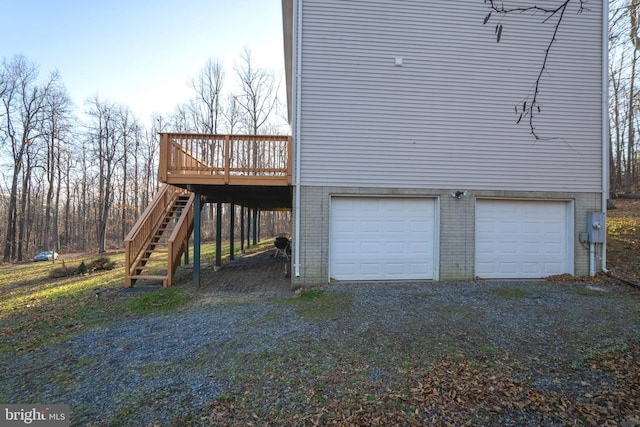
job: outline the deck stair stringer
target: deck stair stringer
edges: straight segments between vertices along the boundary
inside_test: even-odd
[[[188,240],[193,229],[193,218],[194,194],[171,185],[163,184],[151,203],[140,217],[125,239],[125,260],[126,268],[125,287],[131,287],[138,281],[160,281],[164,287],[171,286],[173,276],[180,263],[180,257],[188,248]]]

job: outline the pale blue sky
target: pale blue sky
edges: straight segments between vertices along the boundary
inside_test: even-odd
[[[283,67],[281,9],[281,0],[18,0],[0,0],[0,58],[9,58],[16,54],[22,54],[39,65],[42,77],[57,68],[75,103],[81,108],[85,100],[97,94],[100,98],[127,105],[145,122],[152,112],[168,113],[191,96],[189,81],[198,74],[208,58],[219,59],[224,63],[230,86],[234,63],[238,61],[245,46],[251,49],[256,65],[282,73]]]

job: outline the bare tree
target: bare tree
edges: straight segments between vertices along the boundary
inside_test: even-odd
[[[239,108],[237,97],[229,95],[226,101],[226,107],[221,111],[225,119],[226,123],[227,132],[230,134],[234,134],[240,124],[241,116],[241,112]]]
[[[610,76],[609,78],[611,90],[611,107],[609,113],[609,121],[610,123],[609,130],[610,172],[610,192],[615,195],[622,181],[622,168],[623,124],[623,115],[621,114],[622,92],[622,82],[620,70],[613,68],[613,63],[610,66]]]
[[[98,251],[101,253],[105,252],[109,214],[114,202],[113,180],[116,173],[116,167],[122,163],[124,157],[123,142],[123,135],[121,126],[122,110],[115,105],[102,101],[95,97],[92,101],[88,114],[92,118],[91,137],[95,157],[98,163],[98,194],[96,210],[96,219],[98,243]]]
[[[276,109],[278,88],[273,72],[265,69],[256,67],[253,62],[253,58],[249,49],[245,49],[241,57],[242,64],[235,67],[235,71],[241,83],[241,92],[236,97],[239,108],[242,111],[248,133],[253,134],[258,134],[261,129],[268,121]]]
[[[222,63],[218,60],[213,60],[209,58],[197,77],[192,80],[192,86],[196,94],[195,98],[191,104],[192,112],[197,131],[210,134],[217,134],[220,114],[220,102],[224,79],[224,71]]]
[[[47,184],[47,191],[45,203],[45,216],[44,235],[45,245],[53,241],[52,250],[59,250],[58,227],[59,204],[62,178],[61,173],[61,155],[65,151],[64,146],[68,141],[71,124],[70,112],[71,101],[59,78],[58,72],[53,72],[51,79],[52,85],[45,98],[44,118],[42,124],[42,133],[46,143],[46,151],[45,172]]]
[[[621,195],[628,196],[638,189],[637,174],[639,160],[637,155],[638,107],[637,63],[640,44],[638,22],[640,18],[639,0],[613,0],[610,5],[609,24],[609,52],[610,56],[609,65],[609,97],[611,176],[610,184],[611,192],[614,196]]]
[[[194,126],[190,125],[190,113],[189,115],[190,106],[187,104],[181,104],[176,106],[173,113],[170,118],[171,127],[174,132],[195,132]]]
[[[24,211],[18,212],[19,180],[22,175],[22,191],[27,190],[31,172],[31,159],[28,152],[36,139],[40,137],[38,123],[44,103],[45,90],[37,84],[38,67],[23,56],[17,55],[9,62],[3,60],[4,78],[2,104],[3,125],[0,132],[1,144],[7,148],[14,163],[7,216],[4,253],[4,260],[9,261],[15,258],[22,260],[22,254],[18,250],[18,214],[24,220]],[[21,206],[26,206],[26,199],[21,198]]]
[[[120,173],[121,177],[120,194],[120,220],[121,224],[120,231],[120,240],[124,241],[128,228],[128,213],[130,205],[128,202],[130,178],[129,177],[129,157],[131,157],[133,146],[136,140],[136,136],[138,125],[137,121],[128,108],[124,107],[120,107],[116,110],[117,118],[116,125],[117,127],[116,132],[120,141],[121,156],[122,162]],[[133,156],[135,159],[135,151]]]

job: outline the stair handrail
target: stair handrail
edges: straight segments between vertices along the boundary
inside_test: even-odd
[[[176,225],[168,239],[168,262],[166,286],[171,286],[173,277],[180,263],[180,258],[184,252],[188,250],[188,240],[194,227],[194,208],[196,195],[192,193],[187,201],[177,222]]]
[[[154,197],[127,235],[125,239],[125,265],[127,269],[127,286],[130,285],[129,277],[133,274],[137,260],[150,242],[153,234],[161,221],[163,220],[166,213],[171,206],[173,201],[183,190],[177,187],[166,184],[162,184],[159,191]]]

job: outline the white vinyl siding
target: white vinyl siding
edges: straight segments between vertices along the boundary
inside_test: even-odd
[[[572,235],[572,225],[570,203],[559,201],[517,201],[495,200],[478,200],[476,204],[476,250],[475,275],[484,278],[540,278],[559,274],[572,273],[573,258],[571,249]]]
[[[415,198],[373,197],[332,197],[331,202],[330,247],[330,278],[337,280],[406,280],[433,279],[436,271],[436,199]]]
[[[588,2],[589,9],[578,15],[577,2],[572,2],[553,45],[538,97],[542,109],[533,123],[543,140],[534,141],[527,123],[516,124],[515,106],[521,106],[533,88],[557,19],[553,18],[544,23],[542,15],[512,14],[481,24],[489,9],[482,1],[303,0],[301,139],[302,185],[422,188],[462,188],[472,190],[566,191],[585,192],[601,190],[600,2]],[[494,26],[498,19],[504,26],[501,43],[496,43]],[[394,66],[395,57],[403,57],[403,67]]]

